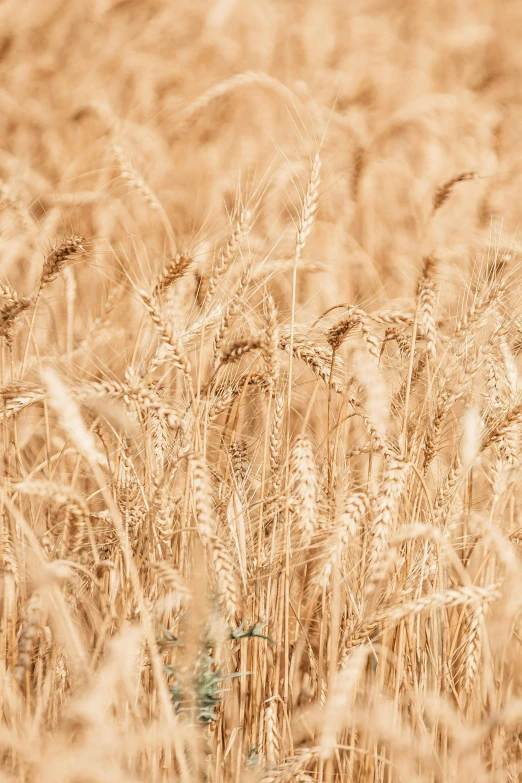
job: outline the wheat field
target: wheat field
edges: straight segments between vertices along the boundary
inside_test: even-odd
[[[515,0],[95,0],[89,5],[76,0],[4,0],[0,7],[0,760],[0,783],[460,783],[511,783],[522,779],[522,445],[522,267],[517,232],[520,219],[522,103],[522,3]]]

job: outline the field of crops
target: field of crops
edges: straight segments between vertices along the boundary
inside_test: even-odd
[[[198,0],[3,1],[0,17],[0,783],[516,783],[522,776],[522,460],[522,249],[516,236],[522,213],[522,3],[517,0]]]

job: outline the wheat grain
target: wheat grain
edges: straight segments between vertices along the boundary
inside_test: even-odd
[[[434,281],[434,277],[436,265],[436,259],[432,256],[427,256],[424,260],[422,275],[419,285],[418,295],[419,309],[419,326],[421,333],[426,340],[426,349],[427,353],[433,360],[436,356],[438,341],[438,336],[436,318],[436,297]]]
[[[59,417],[63,427],[79,452],[85,456],[92,464],[104,463],[103,457],[97,450],[93,433],[86,427],[79,410],[68,389],[55,371],[48,367],[42,370],[42,376],[46,386],[49,402]]]
[[[463,666],[464,670],[463,679],[463,691],[467,696],[471,693],[477,674],[480,661],[484,620],[485,615],[487,608],[487,604],[485,603],[472,607],[466,629],[466,635],[465,648],[463,652]]]
[[[277,717],[277,711],[275,701],[271,699],[265,708],[264,717],[265,741],[265,752],[266,762],[268,769],[274,768],[278,763],[280,755],[280,742]]]
[[[225,272],[228,267],[233,261],[242,244],[246,239],[251,228],[252,218],[251,210],[243,209],[240,214],[232,232],[229,237],[226,244],[219,254],[218,260],[208,284],[206,298],[210,299],[215,293],[218,281]]]
[[[74,236],[66,239],[52,249],[45,259],[39,286],[39,292],[40,294],[44,287],[58,277],[65,265],[70,261],[71,257],[80,252],[85,252],[85,237]]]
[[[433,213],[438,211],[448,199],[455,185],[461,182],[471,180],[476,178],[476,175],[474,171],[464,171],[448,180],[439,186],[436,191],[433,198]]]
[[[175,281],[181,277],[190,267],[193,261],[190,255],[186,253],[180,252],[171,258],[170,263],[166,265],[159,276],[153,289],[152,296],[153,299],[165,294]]]
[[[325,560],[318,572],[316,579],[318,586],[323,587],[327,586],[334,569],[339,563],[345,550],[351,539],[355,536],[358,527],[367,511],[369,504],[367,496],[361,493],[357,493],[347,499],[343,511],[339,516],[325,545]]]
[[[317,525],[317,487],[316,470],[314,461],[312,444],[306,435],[300,435],[293,444],[290,459],[290,480],[292,485],[291,498],[292,507],[301,536],[301,543],[304,548],[308,546],[315,532]]]
[[[369,581],[367,591],[371,593],[371,586],[375,578],[376,569],[390,537],[395,531],[396,520],[401,496],[405,489],[410,466],[406,463],[396,459],[390,459],[383,476],[381,490],[377,500],[376,514],[374,519],[368,567]]]
[[[321,161],[318,152],[313,159],[306,191],[304,197],[302,207],[297,222],[297,230],[294,262],[296,265],[300,258],[307,239],[311,231],[318,205],[319,188],[320,180]]]
[[[265,318],[265,335],[264,354],[267,373],[268,387],[271,393],[273,393],[280,376],[280,362],[278,358],[279,340],[279,329],[277,319],[277,313],[274,301],[272,296],[268,294],[266,299]]]
[[[163,342],[167,349],[173,366],[182,371],[189,382],[191,384],[190,363],[184,353],[180,340],[176,338],[158,306],[151,295],[142,289],[139,294],[146,309]]]
[[[32,594],[26,605],[25,620],[18,642],[18,650],[17,661],[14,674],[15,679],[20,683],[23,681],[31,666],[33,651],[37,637],[44,624],[45,611],[44,602],[40,593],[37,591]]]
[[[216,369],[223,365],[234,363],[240,361],[243,356],[249,352],[263,348],[265,344],[264,336],[259,336],[253,337],[242,338],[237,340],[229,346],[223,349],[216,363]]]

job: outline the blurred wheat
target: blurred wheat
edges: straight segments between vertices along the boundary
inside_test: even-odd
[[[518,243],[522,102],[520,46],[521,3],[467,2],[268,0],[252,3],[229,0],[69,3],[4,2],[0,9],[0,232],[0,780],[7,783],[262,782],[514,782],[521,778],[522,694],[522,508],[518,493],[522,447],[520,247]]]

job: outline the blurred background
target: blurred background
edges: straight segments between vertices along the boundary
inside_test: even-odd
[[[352,0],[217,0],[52,2],[6,0],[0,7],[0,146],[2,275],[24,291],[39,274],[38,260],[58,236],[72,232],[98,237],[101,276],[88,269],[90,285],[104,284],[103,241],[112,245],[133,239],[127,256],[139,257],[135,275],[158,265],[154,259],[165,251],[165,242],[153,219],[115,170],[114,143],[151,188],[172,224],[177,248],[190,249],[203,267],[210,262],[208,249],[227,234],[230,213],[238,202],[257,208],[251,251],[283,268],[294,241],[293,223],[312,157],[319,149],[323,165],[318,221],[306,249],[299,293],[301,306],[315,313],[345,298],[382,304],[388,297],[411,297],[423,254],[437,250],[448,290],[473,268],[499,256],[511,263],[520,218],[522,85],[519,34],[522,29],[522,4],[516,0],[422,0],[366,1]],[[433,198],[437,185],[465,171],[477,176],[459,185],[432,220]]]

